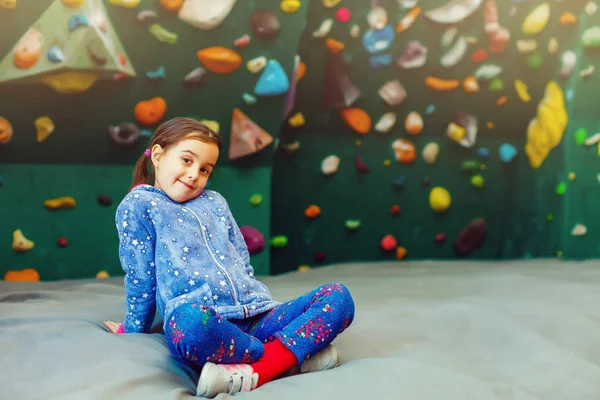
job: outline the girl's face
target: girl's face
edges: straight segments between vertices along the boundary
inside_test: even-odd
[[[189,138],[181,141],[176,145],[165,151],[160,145],[154,145],[152,149],[151,160],[154,166],[155,178],[154,186],[162,190],[174,201],[183,203],[198,196],[205,187],[209,177],[215,167],[219,154],[219,150],[217,144],[203,142],[197,139]]]

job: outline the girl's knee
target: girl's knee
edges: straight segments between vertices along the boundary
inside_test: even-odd
[[[323,286],[332,292],[330,295],[334,297],[337,304],[343,311],[344,318],[348,318],[351,320],[353,319],[355,310],[355,306],[354,301],[349,289],[345,285],[341,283],[331,282]]]

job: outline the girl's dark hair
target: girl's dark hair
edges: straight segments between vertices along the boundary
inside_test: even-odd
[[[206,143],[215,143],[220,150],[222,143],[222,138],[203,123],[191,118],[177,117],[163,123],[156,129],[147,147],[151,150],[154,145],[160,145],[165,151],[185,139],[191,138],[199,140]],[[151,165],[151,157],[143,153],[137,161],[134,170],[133,177],[132,188],[138,185],[148,183],[149,179],[153,177],[153,173],[148,170]]]

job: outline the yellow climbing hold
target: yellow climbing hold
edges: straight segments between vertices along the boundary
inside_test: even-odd
[[[20,229],[18,229],[13,232],[13,240],[12,247],[14,251],[19,252],[25,252],[31,250],[34,246],[34,242],[30,240],[25,237]]]
[[[546,26],[549,20],[550,16],[550,5],[546,2],[544,2],[531,11],[527,16],[523,22],[522,29],[523,33],[531,35],[537,34],[543,30]]]
[[[96,275],[96,279],[104,279],[109,278],[109,274],[106,271],[102,270],[103,271],[99,271]]]
[[[448,125],[447,130],[447,134],[449,138],[456,142],[460,141],[465,137],[466,133],[466,129],[463,127],[453,122],[452,122]]]
[[[40,80],[62,94],[80,93],[89,89],[99,77],[97,74],[91,72],[77,71],[68,71],[59,73],[44,75]]]
[[[429,203],[431,208],[436,212],[444,212],[450,207],[451,203],[451,197],[449,193],[445,188],[438,186],[431,189],[429,199]]]
[[[308,265],[301,265],[298,267],[298,271],[301,272],[305,272],[310,270],[312,268]]]
[[[305,118],[304,116],[300,111],[289,118],[288,121],[289,125],[295,128],[303,126],[305,123]]]
[[[116,5],[127,8],[134,8],[138,6],[140,4],[141,0],[109,0],[110,5],[111,4]]]
[[[53,132],[55,128],[53,121],[47,116],[43,116],[36,119],[34,123],[36,129],[37,135],[37,142],[42,142],[46,140]]]
[[[283,12],[290,14],[296,12],[301,6],[301,4],[299,0],[282,0],[280,4],[280,7]]]
[[[387,159],[385,161],[384,159],[383,165],[387,167],[389,167],[391,164],[391,160]]]
[[[60,197],[51,199],[44,201],[44,206],[48,209],[52,210],[68,208],[73,208],[76,206],[76,202],[74,198],[69,196]]]
[[[520,79],[516,79],[514,82],[514,86],[518,96],[522,101],[527,103],[531,101],[531,97],[529,93],[528,92],[528,88],[526,84],[522,81]]]
[[[568,115],[565,106],[564,94],[560,86],[554,81],[550,81],[546,86],[544,96],[538,105],[536,118],[532,119],[528,126],[527,133],[527,142],[525,146],[525,151],[528,157],[530,166],[535,169],[539,168],[549,153],[551,149],[555,148],[560,142],[568,122]]]
[[[220,124],[217,122],[219,121],[211,120],[201,120],[200,122],[207,126],[210,129],[214,132],[218,134],[220,130]]]
[[[328,8],[330,8],[334,7],[338,4],[339,4],[341,0],[323,0],[323,5]]]
[[[82,6],[85,2],[85,0],[62,0],[62,3],[66,6],[70,8],[78,8]]]

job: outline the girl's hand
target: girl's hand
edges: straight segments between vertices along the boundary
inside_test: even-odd
[[[122,333],[122,331],[121,324],[116,322],[110,321],[104,321],[104,324],[110,332],[114,334],[117,333]],[[117,332],[120,330],[121,330],[121,332]]]

